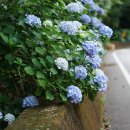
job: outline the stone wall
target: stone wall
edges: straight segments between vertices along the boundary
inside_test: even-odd
[[[54,105],[46,107],[41,107],[30,109],[25,110],[16,120],[12,125],[6,128],[6,130],[100,130],[102,119],[102,108],[103,104],[101,100],[102,95],[99,95],[95,98],[97,99],[93,102],[91,102],[86,96],[83,103],[76,105],[69,104],[63,105]]]

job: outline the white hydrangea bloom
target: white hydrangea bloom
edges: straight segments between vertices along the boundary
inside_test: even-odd
[[[60,57],[56,59],[55,62],[55,63],[58,68],[59,69],[63,69],[65,71],[69,70],[68,69],[68,61],[64,58]]]
[[[43,22],[43,24],[45,27],[48,26],[52,27],[53,26],[52,21],[48,20],[47,20]]]
[[[15,119],[15,116],[13,114],[7,113],[4,117],[4,121],[7,121],[10,126]]]

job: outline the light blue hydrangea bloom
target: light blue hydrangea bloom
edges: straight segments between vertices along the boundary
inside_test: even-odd
[[[93,2],[91,5],[91,7],[90,11],[94,12],[98,12],[100,7],[96,4]]]
[[[82,100],[82,94],[81,90],[76,86],[72,85],[68,87],[67,86],[66,92],[67,90],[67,97],[70,98],[71,103],[75,103],[76,104],[81,102]]]
[[[71,12],[82,13],[84,9],[84,6],[79,2],[71,2],[73,3],[69,3],[67,6],[67,10]]]
[[[105,10],[102,8],[100,6],[97,12],[102,15],[105,14]]]
[[[4,118],[3,117],[3,115],[1,111],[0,113],[0,119]]]
[[[81,17],[81,19],[84,23],[88,24],[91,23],[91,19],[90,16],[89,16],[85,14],[84,13]]]
[[[41,19],[38,17],[34,15],[27,15],[25,21],[25,23],[33,27],[34,26],[35,26],[39,28],[41,27]]]
[[[107,85],[108,79],[107,77],[101,69],[97,69],[96,72],[96,76],[94,78],[94,82],[96,82],[99,86],[99,91],[102,92],[106,90],[107,89]]]
[[[94,17],[92,17],[91,20],[92,25],[96,28],[98,28],[104,25],[102,22],[101,24],[101,22],[98,18]]]
[[[113,34],[113,30],[109,27],[104,25],[105,26],[102,26],[99,28],[99,32],[104,35],[105,35],[109,38],[111,38]]]
[[[93,0],[82,0],[80,1],[87,5],[90,5],[94,3]]]
[[[87,72],[86,68],[81,65],[77,66],[75,68],[75,78],[78,79],[82,80],[86,78],[87,76]]]
[[[7,113],[4,117],[4,121],[8,122],[8,123],[10,126],[15,119],[15,116],[13,114]]]
[[[80,22],[76,21],[64,21],[60,22],[60,25],[59,26],[62,31],[67,33],[69,35],[76,35],[79,29],[82,25]]]
[[[34,96],[28,96],[24,98],[23,101],[22,107],[24,108],[38,106],[39,104],[37,98]]]
[[[102,62],[102,60],[99,55],[95,55],[94,57],[88,57],[87,55],[86,60],[87,58],[88,62],[92,64],[92,68],[95,69],[99,68]]]
[[[96,42],[92,41],[84,41],[86,42],[82,43],[82,46],[86,53],[89,57],[92,57],[98,54],[98,46]]]

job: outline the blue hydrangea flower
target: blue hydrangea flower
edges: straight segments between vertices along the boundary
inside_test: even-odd
[[[91,5],[93,2],[94,4],[93,0],[82,0],[80,1],[87,5]]]
[[[75,103],[76,104],[81,102],[82,100],[82,94],[81,90],[76,86],[72,85],[68,87],[67,86],[66,92],[67,90],[67,97],[70,98],[71,103]]]
[[[79,2],[71,2],[73,3],[69,3],[67,6],[67,10],[71,12],[73,12],[82,13],[84,9],[84,6]]]
[[[91,19],[90,16],[89,16],[85,14],[84,13],[81,17],[81,19],[84,23],[88,24],[91,23]]]
[[[15,119],[15,116],[13,114],[7,113],[4,117],[4,121],[8,122],[8,123],[10,126]]]
[[[86,60],[87,58],[88,62],[92,64],[92,68],[95,69],[99,68],[102,62],[102,60],[99,55],[95,55],[94,57],[88,57],[87,55]]]
[[[27,15],[25,21],[25,23],[33,27],[34,26],[38,27],[39,29],[41,26],[41,19],[34,15]]]
[[[82,43],[82,46],[86,53],[89,57],[92,57],[98,54],[98,47],[96,42],[92,41],[84,41],[86,42]]]
[[[102,26],[99,28],[99,32],[104,35],[105,35],[110,38],[111,38],[113,34],[113,30],[109,27],[104,25],[105,26]]]
[[[34,96],[28,96],[24,98],[23,101],[22,107],[24,108],[38,106],[39,104],[37,98]]]
[[[105,91],[107,89],[107,85],[108,79],[107,77],[101,69],[97,69],[96,72],[96,76],[94,78],[94,82],[96,82],[99,86],[99,91]]]
[[[60,22],[60,25],[59,26],[62,31],[67,33],[69,35],[76,35],[79,29],[82,25],[80,22],[76,21],[64,21]]]
[[[105,10],[102,8],[100,6],[97,12],[102,15],[105,14]]]
[[[3,115],[1,111],[0,113],[0,119],[4,118],[3,117]]]
[[[91,7],[90,11],[94,12],[98,12],[99,10],[99,6],[93,2],[91,5]]]
[[[87,72],[86,68],[81,65],[77,66],[75,68],[75,78],[78,79],[82,80],[86,78],[87,76]]]
[[[101,22],[98,18],[94,17],[92,17],[91,20],[92,25],[96,28],[98,28],[104,25],[102,22],[101,24]]]

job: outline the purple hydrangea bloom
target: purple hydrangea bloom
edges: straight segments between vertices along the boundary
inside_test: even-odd
[[[94,57],[88,57],[87,55],[86,60],[87,58],[88,62],[92,64],[92,68],[95,69],[99,68],[102,62],[102,60],[99,55],[95,55]]]
[[[40,18],[36,17],[38,16],[32,15],[27,15],[25,21],[25,23],[33,27],[34,26],[38,27],[39,29],[41,26],[41,22]]]
[[[113,30],[109,27],[104,25],[105,26],[102,26],[99,28],[99,32],[104,35],[105,35],[109,38],[111,38],[113,34]]]
[[[1,111],[0,113],[0,119],[4,118],[3,117],[3,115]]]
[[[88,24],[91,23],[91,19],[90,16],[89,16],[85,14],[84,13],[81,17],[81,19],[84,23]]]
[[[87,76],[87,72],[86,68],[81,65],[77,66],[75,68],[75,78],[78,79],[82,80],[86,78]]]
[[[87,5],[91,5],[93,2],[94,4],[93,0],[82,0],[80,1]]]
[[[97,69],[96,72],[96,76],[94,78],[94,82],[96,82],[99,86],[99,90],[100,92],[104,92],[107,88],[108,77],[107,79],[107,77],[101,69]]]
[[[8,123],[10,126],[15,119],[15,116],[13,114],[7,113],[4,117],[4,121],[8,122]]]
[[[82,46],[86,53],[89,57],[92,57],[98,54],[98,46],[96,42],[92,41],[84,41],[86,42],[82,43]]]
[[[79,29],[82,25],[80,22],[76,21],[64,21],[60,22],[60,25],[59,26],[62,31],[67,33],[69,35],[76,35]]]
[[[68,87],[67,86],[66,92],[67,90],[67,97],[70,98],[71,103],[75,103],[76,104],[81,102],[82,100],[82,94],[81,90],[76,86],[72,85]]]
[[[37,98],[34,96],[28,96],[24,98],[23,101],[22,107],[24,108],[38,106],[39,104]]]
[[[67,10],[71,12],[73,12],[82,13],[84,9],[84,6],[79,2],[71,2],[73,3],[69,3],[67,6]]]

